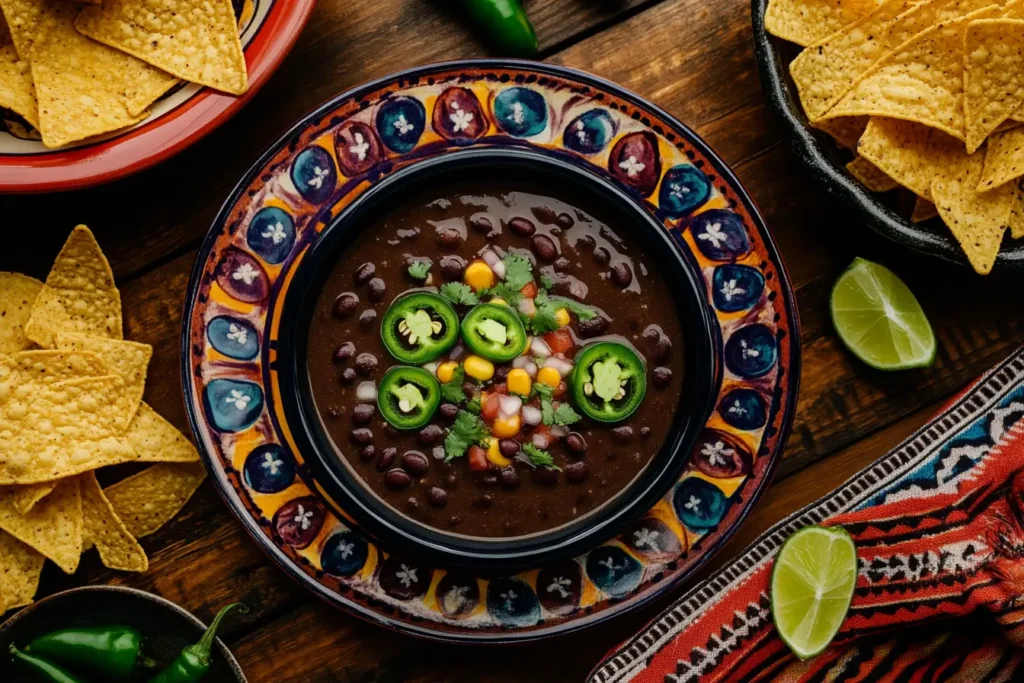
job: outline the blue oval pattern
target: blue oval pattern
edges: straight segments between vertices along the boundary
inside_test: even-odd
[[[287,489],[294,481],[297,467],[293,456],[278,444],[266,444],[256,448],[247,456],[243,467],[243,471],[246,485],[257,492],[266,494],[277,493]]]
[[[751,246],[747,233],[739,216],[730,211],[722,209],[711,209],[694,217],[691,224],[691,231],[698,249],[710,260],[721,261],[731,261],[743,257],[751,251]]]
[[[734,332],[725,345],[725,362],[728,369],[739,377],[752,378],[760,377],[768,373],[776,363],[778,354],[776,339],[771,329],[762,324],[754,324]]]
[[[662,213],[669,218],[676,219],[689,215],[709,200],[712,190],[712,185],[704,173],[693,165],[680,165],[670,169],[665,173],[659,193],[659,206]]]
[[[610,596],[618,598],[626,596],[639,586],[642,576],[642,566],[636,559],[617,546],[602,546],[589,553],[586,562],[586,573],[593,583],[601,590]]]
[[[740,388],[728,392],[721,401],[718,408],[721,417],[727,424],[738,429],[748,431],[761,428],[767,423],[768,409],[766,402],[756,390]]]
[[[503,91],[495,98],[493,106],[496,124],[505,132],[516,137],[530,137],[543,132],[547,125],[548,117],[548,109],[546,101],[541,94],[531,89],[523,87],[514,87]]]
[[[313,145],[299,153],[296,157],[291,170],[291,178],[296,188],[303,198],[312,203],[320,203],[328,199],[336,187],[338,175],[334,161],[330,154],[320,146]]]
[[[246,429],[254,424],[261,413],[264,401],[263,391],[256,383],[224,379],[214,379],[206,387],[203,397],[207,416],[218,430],[224,432],[236,432]]]
[[[765,278],[758,270],[750,266],[734,264],[728,264],[715,268],[712,279],[712,294],[715,307],[719,310],[725,312],[736,312],[752,308],[760,299],[765,287]]]
[[[492,580],[488,586],[486,603],[488,611],[494,619],[504,626],[526,627],[538,623],[541,614],[539,602],[536,595],[529,585],[518,579],[505,577]]]
[[[324,544],[320,558],[322,570],[329,575],[337,577],[349,577],[355,575],[366,563],[369,551],[367,542],[351,531],[345,531],[332,535]]]
[[[567,127],[563,135],[564,145],[568,148],[583,154],[593,154],[599,152],[607,146],[615,134],[615,126],[609,114],[604,109],[594,109],[577,116]]]
[[[247,245],[268,264],[280,264],[286,259],[295,242],[295,229],[293,220],[285,211],[276,207],[266,207],[257,212],[250,223],[247,233]]]
[[[673,496],[673,506],[677,515],[682,523],[689,529],[696,532],[708,531],[717,525],[722,519],[727,509],[727,500],[723,492],[711,483],[697,477],[689,477],[681,482],[677,487]]]
[[[389,99],[381,105],[377,113],[375,121],[379,137],[384,144],[391,150],[400,154],[408,152],[414,149],[425,129],[426,111],[423,105],[418,100],[405,96],[398,96]]]
[[[218,316],[211,320],[207,328],[207,337],[214,349],[220,353],[232,359],[245,361],[252,360],[257,357],[259,350],[259,340],[255,328],[246,321],[226,316]]]

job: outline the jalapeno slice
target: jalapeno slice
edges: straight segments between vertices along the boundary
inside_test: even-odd
[[[645,363],[636,351],[625,344],[614,342],[598,342],[584,347],[576,357],[570,388],[573,404],[588,417],[601,422],[616,422],[626,419],[638,408],[646,392],[646,372]]]
[[[491,361],[500,362],[510,361],[526,350],[527,336],[525,328],[517,313],[510,306],[494,304],[480,304],[471,309],[462,322],[461,329],[464,342],[474,353]]]
[[[401,362],[419,365],[430,362],[455,345],[458,339],[459,329],[458,316],[450,304],[440,296],[429,292],[415,292],[396,299],[386,311],[381,324],[381,336],[386,347],[395,359]]]
[[[389,424],[400,430],[411,430],[419,428],[428,423],[439,405],[441,396],[439,383],[431,373],[421,368],[405,366],[395,366],[387,371],[380,383],[378,390],[378,407],[381,414]]]

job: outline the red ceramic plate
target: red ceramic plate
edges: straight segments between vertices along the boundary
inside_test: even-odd
[[[108,182],[145,169],[174,155],[212,131],[239,110],[264,84],[296,41],[314,6],[314,0],[246,0],[243,12],[242,37],[248,69],[250,88],[240,98],[190,84],[185,84],[155,104],[150,117],[136,126],[102,138],[55,150],[47,149],[37,140],[20,139],[6,132],[0,132],[0,192],[17,193],[70,190]]]

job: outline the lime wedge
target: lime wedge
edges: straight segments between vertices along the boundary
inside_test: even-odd
[[[936,343],[933,331],[921,307],[907,286],[893,272],[878,264],[857,257],[835,283],[831,296],[830,307],[834,326],[843,342],[851,352],[868,365],[881,370],[898,370],[931,365],[935,357]]]
[[[775,561],[771,578],[771,601],[773,618],[779,635],[799,658],[806,659],[819,653],[827,647],[841,626],[851,602],[856,582],[857,570],[856,550],[852,538],[840,527],[826,528],[811,526],[797,531],[786,541]]]

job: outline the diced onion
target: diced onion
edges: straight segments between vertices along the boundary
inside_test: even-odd
[[[499,404],[499,410],[503,417],[510,418],[517,414],[522,406],[522,401],[518,396],[510,395],[500,395]]]
[[[558,438],[565,438],[568,434],[568,430],[566,427],[559,425],[552,425],[550,428],[550,434]]]
[[[538,371],[538,366],[533,361],[529,361],[525,364],[523,369],[525,369],[532,379],[536,378]]]
[[[534,446],[539,448],[544,449],[548,448],[550,444],[550,438],[548,434],[534,434],[531,439]]]
[[[436,375],[438,364],[437,362],[431,362],[426,364],[421,367],[431,374]]]
[[[490,250],[486,250],[481,255],[481,257],[494,272],[499,279],[504,279],[506,273],[506,269],[504,263],[496,253]]]
[[[518,302],[518,308],[519,312],[526,316],[531,317],[536,314],[536,307],[533,299],[524,297]]]
[[[540,337],[534,337],[531,343],[530,348],[531,352],[536,356],[546,358],[551,355],[551,350],[547,343]]]
[[[460,342],[455,345],[449,352],[448,356],[450,360],[458,360],[465,352],[465,346]]]
[[[373,381],[364,381],[359,384],[356,389],[356,397],[359,402],[364,403],[376,402],[378,391]]]
[[[550,367],[559,372],[560,376],[564,378],[572,372],[573,368],[573,363],[564,359],[553,356],[546,359],[544,363],[544,367]]]
[[[521,369],[525,369],[528,363],[532,362],[528,356],[524,355],[520,355],[513,359],[512,364],[513,368]]]
[[[532,406],[522,406],[522,419],[525,424],[533,426],[540,424],[542,420],[542,413],[540,409]]]

